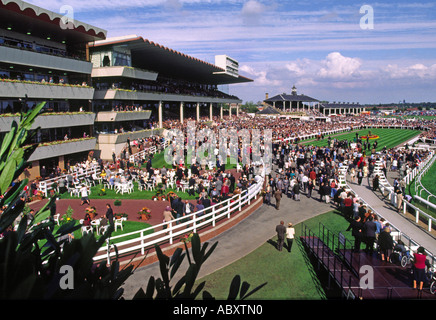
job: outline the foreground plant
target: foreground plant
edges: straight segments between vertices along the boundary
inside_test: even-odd
[[[191,248],[192,258],[185,241],[185,253],[181,248],[177,248],[171,258],[163,254],[159,246],[155,246],[156,251],[159,261],[161,278],[155,279],[152,275],[149,279],[145,292],[141,287],[133,298],[136,299],[164,299],[168,300],[177,299],[196,299],[201,292],[204,300],[215,299],[208,291],[202,291],[205,285],[204,281],[194,287],[199,273],[202,266],[210,256],[218,244],[218,242],[214,243],[208,251],[209,242],[207,242],[202,245],[198,234],[194,233],[191,238],[192,250]],[[229,291],[228,300],[234,300],[238,298],[242,300],[247,298],[267,284],[265,283],[248,292],[250,285],[246,282],[240,283],[240,278],[238,275],[233,278]],[[173,287],[170,281],[176,278],[175,276],[185,257],[188,259],[188,267],[185,273],[177,282]]]
[[[64,217],[63,222],[58,229],[54,220],[56,196],[51,197],[47,203],[31,217],[22,214],[27,211],[23,188],[28,184],[28,179],[19,180],[20,176],[29,165],[28,160],[38,145],[30,143],[39,129],[31,130],[32,125],[46,103],[40,103],[33,109],[21,114],[20,122],[13,121],[11,131],[4,136],[0,149],[0,206],[3,210],[0,219],[0,234],[4,235],[0,240],[0,299],[122,299],[123,290],[121,285],[134,273],[133,265],[120,270],[118,259],[117,247],[113,246],[116,257],[110,266],[103,262],[96,264],[93,259],[115,229],[111,224],[107,230],[97,241],[93,234],[86,234],[79,239],[74,239],[73,232],[82,227],[73,220],[69,221],[70,209]],[[194,289],[194,285],[201,267],[216,247],[217,242],[207,252],[208,242],[201,246],[198,234],[192,236],[192,260],[185,243],[186,253],[182,253],[182,249],[177,249],[171,259],[163,254],[160,248],[156,245],[162,279],[150,277],[146,292],[140,289],[134,298],[163,299],[195,299],[204,287],[204,281]],[[239,297],[243,299],[260,289],[263,285],[248,293],[249,284],[243,283],[240,288],[240,281],[237,275],[231,285],[228,299]],[[186,255],[190,266],[184,275],[172,289],[170,283]],[[208,292],[203,292],[203,296],[206,300],[212,298]]]

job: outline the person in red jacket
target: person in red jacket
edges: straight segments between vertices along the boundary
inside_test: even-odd
[[[344,200],[344,216],[348,218],[352,218],[353,212],[353,199],[351,194],[349,192]]]
[[[426,280],[425,270],[426,264],[426,260],[427,256],[426,255],[425,250],[422,246],[417,249],[417,252],[413,254],[414,258],[414,269],[413,267],[414,273],[413,288],[417,290],[417,284],[419,281],[419,290],[422,290],[423,285],[425,280]]]

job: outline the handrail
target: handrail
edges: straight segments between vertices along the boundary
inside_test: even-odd
[[[410,249],[412,251],[420,246],[420,244],[409,236],[401,231],[400,229],[390,222],[390,227],[397,233],[398,237],[399,238],[403,238],[403,237],[408,240],[408,246]],[[366,205],[366,207],[372,210],[379,218],[382,218],[387,219],[384,217],[373,207],[362,198],[360,198],[362,202]],[[433,266],[436,262],[436,255],[435,255],[427,249],[426,250],[428,254],[428,256],[431,258]],[[405,208],[406,204],[416,208],[405,200],[403,202],[403,211],[405,214]],[[357,198],[358,196],[353,190],[353,192]],[[390,197],[392,198],[390,199],[395,198],[396,200],[396,197]],[[418,221],[415,222],[418,223]],[[418,215],[417,218],[418,220]],[[406,244],[404,241],[403,242]]]
[[[429,198],[432,197],[436,198],[436,196],[434,195],[423,185],[421,180],[423,175],[427,173],[434,163],[436,159],[436,156],[433,155],[430,160],[426,163],[420,171],[415,180],[415,194],[418,194],[418,190],[419,190],[419,198],[421,196],[421,192],[423,191],[427,192],[428,196],[426,200],[429,201]],[[418,189],[420,188],[421,186],[421,190]]]
[[[174,239],[191,232],[197,233],[197,229],[210,225],[215,228],[217,221],[224,218],[230,219],[233,212],[238,211],[242,211],[242,206],[246,204],[250,205],[252,199],[256,199],[262,190],[265,177],[265,169],[263,168],[262,174],[255,177],[256,183],[251,186],[240,194],[235,195],[230,198],[212,206],[179,218],[174,219],[169,222],[164,222],[154,226],[140,230],[108,238],[105,245],[99,249],[94,259],[95,261],[106,260],[109,264],[112,257],[122,254],[126,254],[140,251],[143,256],[147,248],[151,248],[156,244],[166,242],[173,245]],[[115,244],[111,243],[113,240],[117,240],[132,236],[133,235],[139,235],[133,239],[122,241]],[[145,235],[152,230],[162,228],[162,229]],[[118,250],[114,250],[115,245]]]
[[[131,163],[135,163],[139,158],[145,159],[145,157],[146,155],[151,153],[154,154],[158,152],[159,151],[157,147],[156,146],[152,146],[150,147],[133,154],[129,156],[129,160]],[[164,142],[159,143],[159,145],[163,147],[164,150],[169,144],[169,141],[165,139]]]
[[[38,190],[44,193],[45,197],[49,196],[48,195],[48,192],[53,184],[62,179],[67,179],[65,178],[69,175],[73,175],[80,179],[84,177],[87,177],[93,174],[99,174],[100,172],[100,167],[97,165],[92,165],[92,167],[84,169],[81,173],[80,168],[75,170],[70,173],[64,174],[60,176],[53,178],[41,181],[39,181],[38,188]]]

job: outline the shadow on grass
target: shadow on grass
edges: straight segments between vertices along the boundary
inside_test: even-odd
[[[314,262],[310,260],[309,254],[305,247],[303,243],[300,239],[296,238],[294,241],[297,245],[306,264],[308,270],[311,276],[312,281],[319,295],[323,299],[327,299],[326,293],[323,286],[317,273],[314,268]]]

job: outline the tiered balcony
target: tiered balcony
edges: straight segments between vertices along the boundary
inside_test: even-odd
[[[137,79],[144,80],[156,81],[158,73],[154,72],[126,66],[114,66],[110,67],[93,67],[91,75],[93,78],[116,77],[121,77]]]
[[[51,99],[58,100],[73,99],[88,100],[93,99],[94,93],[94,88],[88,86],[65,84],[43,83],[44,82],[27,81],[4,79],[0,79],[0,98],[24,98],[26,94],[29,99]]]
[[[113,122],[128,121],[143,120],[147,120],[149,119],[151,115],[151,111],[149,110],[143,110],[141,111],[102,111],[98,112],[95,121],[98,122]]]
[[[32,129],[36,129],[38,126],[42,129],[46,129],[68,127],[83,126],[90,125],[94,125],[95,113],[87,112],[62,112],[60,113],[48,113],[42,114],[36,118],[34,124],[32,125]],[[16,115],[9,114],[0,116],[0,132],[6,132],[10,131],[12,122],[15,120],[18,123],[20,117],[18,114]]]
[[[160,101],[177,102],[181,101],[188,102],[211,103],[241,103],[241,100],[235,97],[230,97],[226,98],[195,95],[179,94],[157,92],[145,91],[141,91],[122,89],[109,89],[105,90],[95,90],[94,100],[117,100],[140,101]]]
[[[96,146],[97,139],[93,137],[87,138],[74,139],[42,143],[36,149],[29,159],[29,161],[35,161],[55,157],[63,156],[65,155],[94,150]]]
[[[31,66],[37,68],[53,70],[61,70],[64,72],[71,72],[76,73],[91,74],[92,68],[92,63],[85,61],[76,59],[36,52],[35,51],[16,48],[2,45],[0,48],[0,55],[2,63],[6,63],[26,66],[27,67]]]

